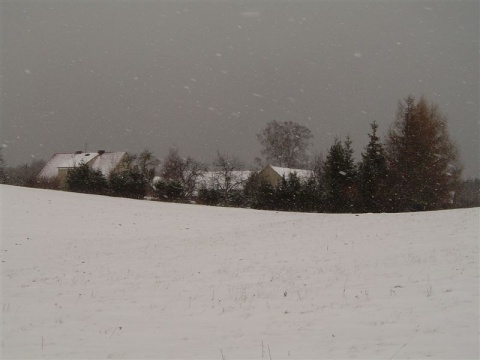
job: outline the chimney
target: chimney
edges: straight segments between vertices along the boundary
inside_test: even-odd
[[[105,153],[105,150],[98,150],[98,154],[101,155]]]

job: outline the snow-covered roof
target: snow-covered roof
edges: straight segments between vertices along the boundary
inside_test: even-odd
[[[103,175],[108,176],[113,169],[117,166],[122,159],[126,152],[106,152],[101,154],[95,158],[92,164],[92,169],[101,171]]]
[[[200,176],[197,180],[197,186],[201,186],[209,188],[218,185],[221,187],[225,186],[223,185],[224,177],[223,172],[219,171],[209,171]],[[243,187],[242,185],[247,181],[252,172],[253,171],[232,171],[230,174],[232,178],[232,182],[237,183],[239,188]]]
[[[104,153],[94,152],[83,153],[55,153],[52,157],[46,164],[39,174],[39,177],[44,178],[50,178],[58,176],[58,168],[73,168],[87,163],[93,168],[91,169],[100,170],[106,177],[112,169],[117,166],[119,162],[125,154],[125,152],[112,152],[114,153],[106,152]]]
[[[58,176],[58,168],[71,168],[79,166],[84,163],[88,163],[100,154],[96,153],[57,153],[49,160],[41,171],[38,177],[46,178],[50,178]]]
[[[270,167],[278,174],[282,177],[285,176],[287,179],[289,175],[293,173],[296,173],[299,178],[302,179],[307,179],[313,175],[313,173],[311,170],[299,169],[286,168],[274,166]]]

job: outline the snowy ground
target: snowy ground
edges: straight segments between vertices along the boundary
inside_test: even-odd
[[[285,213],[171,204],[4,186],[0,186],[2,209],[1,252],[2,358],[210,358],[214,359],[347,358],[479,358],[479,208],[425,213],[338,215]]]

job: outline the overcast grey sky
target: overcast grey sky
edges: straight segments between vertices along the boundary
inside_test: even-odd
[[[438,104],[449,120],[450,131],[460,150],[467,177],[479,176],[479,1],[211,1],[71,0],[41,1],[3,0],[0,7],[1,115],[0,144],[7,163],[14,165],[40,158],[47,159],[55,152],[70,152],[83,149],[87,142],[89,150],[140,151],[147,147],[162,159],[170,147],[176,145],[182,153],[210,163],[217,150],[237,155],[248,164],[261,153],[256,134],[271,120],[290,120],[308,126],[315,136],[313,152],[325,153],[337,135],[341,140],[350,134],[357,157],[366,144],[370,123],[375,120],[384,135],[393,121],[398,101],[410,94],[421,95]]]

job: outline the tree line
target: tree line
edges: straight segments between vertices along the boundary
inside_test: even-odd
[[[394,212],[443,209],[452,207],[479,206],[479,181],[462,181],[462,168],[456,148],[449,136],[446,119],[435,104],[430,103],[423,97],[417,100],[410,96],[399,102],[395,119],[384,140],[379,138],[377,122],[373,122],[368,136],[369,141],[362,151],[360,159],[356,162],[350,138],[343,140],[336,138],[324,156],[311,156],[309,152],[312,143],[313,135],[307,127],[291,121],[271,121],[256,135],[262,147],[263,160],[258,157],[256,169],[245,176],[245,165],[235,156],[219,152],[210,167],[190,157],[182,157],[177,148],[171,148],[165,158],[160,161],[147,149],[138,154],[127,154],[118,168],[106,177],[101,172],[84,165],[71,169],[67,176],[67,190],[81,192],[142,199],[146,197],[162,201],[193,202],[209,205],[234,206],[273,210],[344,213],[349,212]],[[57,183],[36,178],[45,162],[37,161],[11,169],[6,166],[0,153],[0,182],[18,185],[57,188]],[[266,164],[289,168],[310,170],[310,176],[305,178],[294,172],[284,177],[275,185],[262,178],[260,170]]]
[[[462,169],[457,150],[448,133],[446,117],[440,112],[437,105],[428,102],[424,96],[417,100],[410,96],[399,102],[395,119],[384,141],[378,137],[378,125],[373,121],[369,135],[369,141],[364,149],[358,162],[354,160],[351,140],[347,137],[345,141],[335,139],[324,159],[320,157],[313,161],[314,177],[303,184],[296,179],[286,179],[271,192],[273,200],[276,193],[292,193],[292,188],[298,188],[289,201],[295,202],[297,196],[305,198],[305,191],[309,194],[306,198],[315,200],[315,211],[340,212],[396,212],[422,210],[435,210],[453,207],[461,192],[462,178]],[[312,135],[304,126],[299,133],[297,124],[274,122],[259,134],[259,139],[264,147],[264,153],[269,161],[288,166],[302,166]],[[272,129],[281,127],[281,146],[272,141]],[[283,133],[290,133],[291,142],[283,140]],[[303,206],[310,210],[313,205],[303,202]],[[278,151],[282,146],[286,148],[284,152]]]

